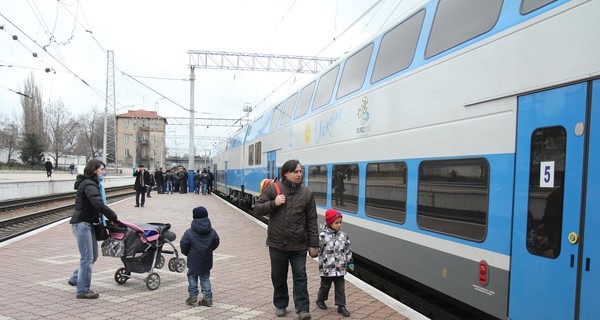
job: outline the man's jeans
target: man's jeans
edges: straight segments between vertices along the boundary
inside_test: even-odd
[[[269,251],[271,263],[271,276],[274,289],[273,302],[275,307],[285,309],[289,303],[289,295],[287,283],[288,271],[288,265],[291,265],[293,281],[293,295],[296,312],[304,311],[309,312],[309,298],[307,285],[306,262],[306,257],[307,253],[305,250],[301,251],[283,251],[269,246]]]
[[[92,268],[93,263],[98,259],[98,247],[95,235],[92,231],[92,225],[87,222],[81,222],[71,225],[72,231],[76,239],[80,254],[79,268],[75,270],[69,280],[73,283],[77,283],[77,295],[80,295],[90,291],[91,286]]]
[[[202,293],[205,300],[212,300],[212,293],[210,279],[210,272],[198,276],[192,275],[188,275],[188,291],[189,297],[197,297],[199,293],[198,288],[198,280],[199,280]]]

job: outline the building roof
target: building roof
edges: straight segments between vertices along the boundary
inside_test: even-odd
[[[129,110],[127,113],[119,114],[115,117],[120,118],[155,118],[165,121],[166,124],[167,120],[167,119],[158,115],[157,112],[140,109],[138,110]]]

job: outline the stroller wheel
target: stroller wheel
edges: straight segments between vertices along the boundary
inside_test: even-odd
[[[130,277],[131,272],[127,272],[126,268],[122,267],[123,268],[119,268],[115,273],[114,277],[115,281],[119,284],[124,284]]]
[[[175,272],[177,267],[177,258],[174,257],[169,260],[168,267],[170,271]]]
[[[179,274],[180,273],[184,271],[186,267],[186,263],[185,259],[181,258],[179,258],[178,260],[177,258],[176,270]]]
[[[151,273],[147,276],[146,281],[146,285],[148,289],[153,290],[157,289],[160,285],[160,276],[156,273]]]
[[[155,267],[159,269],[160,269],[164,266],[165,262],[165,259],[163,255],[159,255],[157,260],[156,263]]]

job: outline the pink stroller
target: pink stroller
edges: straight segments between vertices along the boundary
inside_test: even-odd
[[[107,226],[111,237],[102,243],[102,254],[105,256],[120,257],[124,266],[116,271],[114,278],[118,284],[124,284],[131,276],[131,272],[138,273],[150,272],[145,280],[147,288],[151,290],[157,289],[160,285],[160,276],[153,271],[155,267],[159,269],[163,267],[165,263],[165,259],[163,254],[175,254],[175,257],[171,258],[168,263],[169,271],[182,273],[186,267],[186,259],[180,258],[177,250],[172,243],[176,238],[176,234],[169,230],[171,226],[170,224],[154,223],[134,223],[122,221],[118,221],[117,226]],[[173,250],[163,250],[164,243],[169,244]]]

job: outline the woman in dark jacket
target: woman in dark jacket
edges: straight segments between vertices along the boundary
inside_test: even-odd
[[[77,191],[76,196],[74,212],[70,222],[73,233],[76,239],[80,255],[79,267],[73,273],[68,282],[71,285],[77,287],[76,296],[79,299],[96,299],[100,295],[90,290],[91,285],[92,267],[98,256],[98,247],[96,237],[93,228],[93,224],[98,224],[101,212],[109,221],[117,221],[117,214],[105,204],[101,196],[98,176],[103,176],[105,173],[105,165],[101,160],[93,159],[87,163],[83,175],[78,175],[74,186]]]

